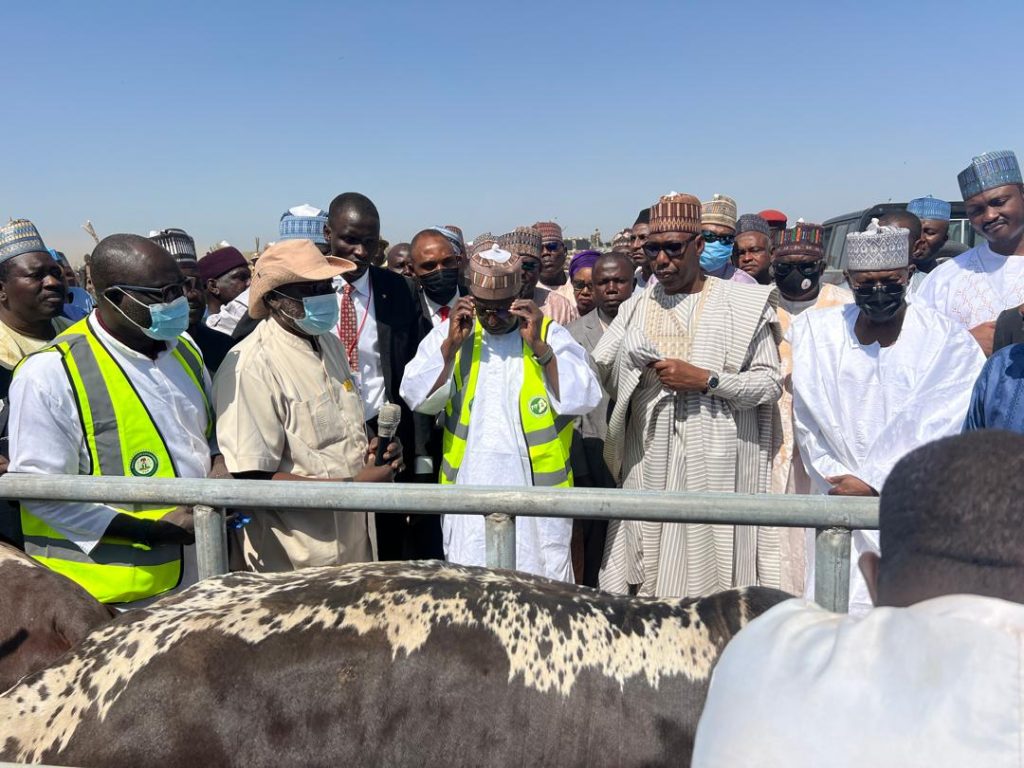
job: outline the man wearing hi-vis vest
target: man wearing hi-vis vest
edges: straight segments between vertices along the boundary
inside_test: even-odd
[[[174,258],[156,243],[137,235],[111,235],[97,245],[90,262],[98,304],[95,311],[56,337],[51,345],[25,359],[16,370],[10,392],[11,472],[152,477],[207,477],[211,470],[212,413],[209,400],[210,380],[197,347],[183,333],[189,321],[184,278]],[[21,507],[26,552],[42,564],[74,580],[103,603],[131,603],[174,590],[183,581],[183,547],[194,540],[190,508],[26,500]]]
[[[440,483],[469,485],[572,487],[569,459],[573,417],[587,413],[601,402],[601,390],[584,351],[563,327],[544,317],[534,301],[518,299],[521,287],[520,258],[516,252],[515,232],[498,239],[484,234],[475,240],[468,267],[471,295],[458,300],[449,318],[434,329],[421,343],[416,356],[406,367],[400,394],[413,409],[426,414],[443,414],[444,430]],[[516,566],[518,570],[572,582],[570,555],[572,519],[516,517]],[[447,515],[441,520],[445,554],[449,561],[474,565],[485,565],[484,519],[480,516]]]

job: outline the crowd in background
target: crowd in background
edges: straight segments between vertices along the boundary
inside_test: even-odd
[[[1024,431],[1020,394],[1024,332],[1024,189],[1016,156],[1004,150],[977,156],[958,176],[969,220],[985,242],[947,262],[937,261],[949,227],[950,203],[926,195],[846,236],[844,287],[826,282],[822,226],[771,211],[741,214],[733,197],[671,193],[644,207],[608,250],[568,254],[560,225],[547,220],[467,241],[455,225],[431,226],[385,251],[381,239],[382,212],[362,193],[341,193],[325,208],[300,204],[280,217],[278,238],[252,262],[227,244],[201,256],[186,230],[174,228],[104,237],[90,254],[82,281],[29,220],[17,219],[0,228],[0,358],[10,472],[313,481],[389,482],[877,496],[897,461],[920,445],[965,430],[998,427]],[[801,595],[813,584],[813,547],[801,529],[519,517],[517,521],[517,569],[623,594],[697,596],[752,583]],[[135,605],[193,581],[191,509],[35,501],[12,506],[3,516],[2,536],[106,602]],[[232,516],[232,567],[271,572],[360,561],[437,558],[481,566],[485,560],[483,519],[467,516],[332,514],[272,507]],[[865,612],[872,603],[853,557],[851,611]],[[877,532],[856,532],[855,554],[878,551]]]

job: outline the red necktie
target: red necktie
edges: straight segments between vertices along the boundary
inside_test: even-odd
[[[442,305],[439,310],[440,317],[442,322],[448,320],[450,313],[450,307],[447,305]]]
[[[357,367],[358,359],[358,351],[357,347],[358,337],[355,306],[352,297],[354,289],[352,284],[346,283],[343,289],[340,309],[339,336],[345,348],[350,368],[354,373]]]

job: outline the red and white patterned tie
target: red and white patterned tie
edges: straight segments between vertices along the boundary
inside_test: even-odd
[[[355,372],[357,368],[358,358],[358,335],[355,306],[351,295],[355,289],[352,284],[346,283],[343,289],[340,307],[339,337],[345,348],[350,369]]]

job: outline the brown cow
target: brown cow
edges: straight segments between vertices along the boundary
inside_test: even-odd
[[[778,591],[755,588],[729,591],[696,601],[622,597],[522,574],[432,562],[388,562],[263,575],[233,574],[206,581],[100,628],[49,669],[36,673],[0,697],[0,759],[91,766],[193,766],[368,765],[412,766],[505,765],[686,765],[713,665],[726,642],[752,618],[788,596]]]
[[[95,628],[110,621],[117,612],[99,603],[76,583],[40,565],[23,553],[5,544],[0,544],[0,691],[6,690],[27,674],[47,667]]]

